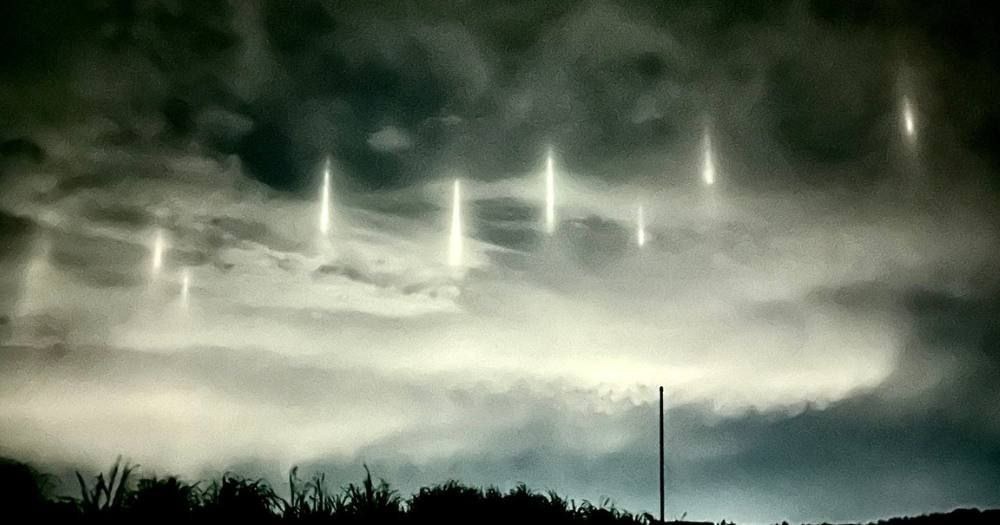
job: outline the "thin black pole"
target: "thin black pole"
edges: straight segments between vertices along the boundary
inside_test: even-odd
[[[665,493],[664,458],[664,407],[663,388],[661,385],[659,388],[659,485],[660,493],[659,510],[660,522],[664,523]]]

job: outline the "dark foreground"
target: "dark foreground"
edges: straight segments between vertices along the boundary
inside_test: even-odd
[[[659,522],[649,513],[635,514],[619,509],[607,501],[596,504],[565,499],[554,492],[537,493],[522,485],[505,492],[493,487],[483,489],[463,485],[453,481],[422,489],[407,498],[402,497],[383,480],[373,481],[370,473],[358,484],[351,483],[339,489],[331,489],[322,474],[303,481],[294,468],[289,476],[289,493],[281,496],[265,482],[227,474],[220,480],[192,483],[173,477],[137,477],[134,467],[118,462],[108,472],[89,478],[77,473],[79,497],[53,497],[54,479],[23,463],[0,458],[0,523],[265,523],[383,524],[425,523],[500,524],[654,524]],[[1000,524],[1000,510],[959,509],[948,513],[890,519],[877,522],[886,525]],[[674,524],[694,522],[666,522]]]

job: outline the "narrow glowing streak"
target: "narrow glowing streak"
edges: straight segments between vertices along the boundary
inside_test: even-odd
[[[323,181],[320,198],[321,202],[319,222],[319,229],[320,233],[325,235],[329,233],[331,219],[330,200],[331,196],[330,165],[330,160],[327,159],[324,168]]]
[[[163,264],[164,240],[162,232],[158,230],[155,236],[153,245],[151,267],[153,274],[156,275],[160,272]]]
[[[461,266],[463,261],[463,241],[460,180],[456,179],[453,186],[452,212],[449,242],[449,249],[448,262],[449,266],[456,267]]]
[[[902,111],[904,131],[908,139],[914,139],[916,134],[916,120],[912,104],[908,96],[904,96],[902,103]]]
[[[53,284],[48,262],[50,250],[50,242],[44,234],[36,239],[34,251],[24,275],[24,292],[16,303],[15,315],[19,317],[31,313],[46,303],[53,294]]]
[[[553,153],[549,151],[546,161],[546,171],[545,175],[546,187],[546,203],[545,222],[546,232],[552,234],[555,230],[556,219],[555,214],[555,175]]]
[[[646,242],[645,220],[644,215],[644,210],[642,205],[639,205],[637,212],[637,243],[640,248],[644,246]]]
[[[180,302],[182,307],[187,308],[189,304],[190,286],[190,273],[188,269],[184,269],[182,274],[181,287],[180,298]]]
[[[716,172],[710,132],[706,126],[703,138],[703,159],[702,176],[704,184],[710,186],[715,183]]]

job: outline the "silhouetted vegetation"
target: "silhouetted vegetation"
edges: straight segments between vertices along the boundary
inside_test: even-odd
[[[481,488],[467,486],[454,481],[424,488],[405,499],[384,480],[375,481],[367,467],[362,482],[331,489],[324,474],[317,474],[306,480],[300,478],[297,467],[290,470],[287,498],[261,479],[249,479],[230,474],[210,483],[190,482],[174,477],[135,478],[136,466],[117,460],[108,471],[89,478],[77,471],[78,497],[53,497],[54,479],[22,463],[0,458],[0,495],[4,516],[21,518],[7,523],[34,522],[73,523],[180,523],[421,524],[425,523],[444,524],[653,524],[658,522],[649,513],[638,515],[619,509],[609,500],[598,502],[568,500],[553,492],[539,493],[522,484],[506,492],[495,487]],[[1000,510],[959,509],[950,513],[880,521],[877,525],[936,525],[1000,523]]]

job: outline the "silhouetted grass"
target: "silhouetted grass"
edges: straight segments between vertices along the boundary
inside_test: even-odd
[[[102,472],[95,478],[96,482],[91,488],[79,472],[75,472],[79,484],[81,496],[79,503],[82,513],[90,515],[120,513],[125,506],[128,495],[128,482],[134,467],[127,463],[122,465],[120,456],[110,469],[107,478]]]
[[[345,496],[338,494],[331,494],[326,484],[325,474],[316,474],[309,482],[303,482],[298,476],[298,468],[294,466],[289,475],[290,499],[283,502],[282,516],[286,521],[298,523],[325,523],[333,521],[335,517],[346,515]]]
[[[384,480],[375,481],[367,467],[362,481],[331,491],[324,474],[317,474],[308,480],[299,479],[297,467],[290,470],[288,499],[281,496],[263,480],[245,478],[230,474],[208,484],[187,482],[176,477],[135,479],[136,466],[117,460],[106,474],[101,472],[90,481],[77,471],[79,498],[52,498],[53,478],[42,474],[25,464],[0,458],[0,523],[165,523],[198,524],[202,523],[277,524],[483,524],[526,525],[535,523],[620,525],[657,523],[649,513],[636,515],[618,508],[608,499],[595,504],[585,500],[578,504],[551,491],[544,493],[536,492],[521,484],[505,492],[495,487],[477,488],[453,481],[422,488],[406,500]],[[1000,510],[959,509],[950,513],[880,521],[880,525],[920,525],[989,524],[1000,523]]]

